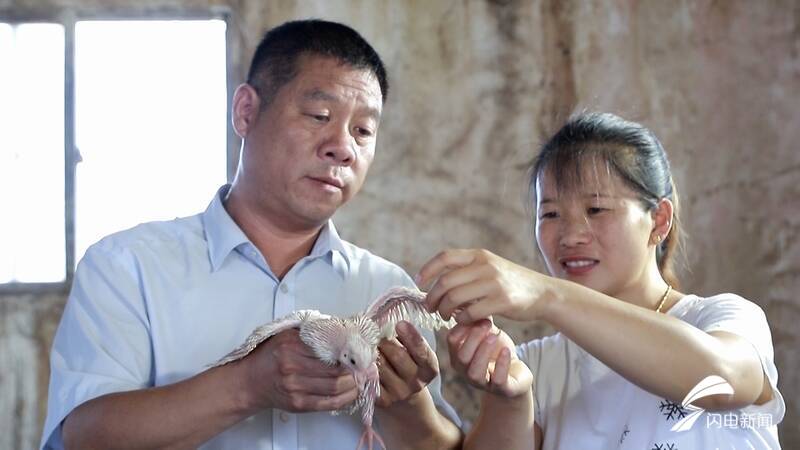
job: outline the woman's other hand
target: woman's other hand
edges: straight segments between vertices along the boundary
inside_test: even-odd
[[[447,340],[451,364],[458,373],[466,377],[470,384],[482,390],[506,397],[516,397],[528,393],[532,387],[533,376],[528,367],[517,358],[514,343],[508,335],[493,325],[491,319],[483,319],[471,324],[459,324],[448,333]]]

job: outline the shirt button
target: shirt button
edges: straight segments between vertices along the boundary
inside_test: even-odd
[[[289,289],[288,288],[285,284],[281,284],[280,287],[280,291],[285,294],[287,293]]]
[[[280,420],[284,423],[287,423],[289,420],[289,416],[287,412],[281,411],[279,415]]]

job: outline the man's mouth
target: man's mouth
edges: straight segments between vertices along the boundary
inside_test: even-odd
[[[309,178],[315,181],[325,185],[333,187],[339,190],[343,189],[345,185],[343,181],[337,178],[324,176],[310,176]]]

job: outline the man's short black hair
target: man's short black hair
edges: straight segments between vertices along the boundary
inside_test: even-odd
[[[290,21],[268,31],[259,44],[254,55],[248,74],[247,83],[255,89],[262,100],[262,107],[271,103],[280,88],[292,80],[297,75],[297,61],[301,55],[317,55],[335,58],[357,69],[365,69],[370,71],[376,76],[381,89],[382,99],[385,104],[388,92],[388,82],[384,65],[374,48],[357,32],[348,26],[338,23],[314,19],[308,20]]]

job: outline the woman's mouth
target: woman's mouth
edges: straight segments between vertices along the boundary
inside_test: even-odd
[[[584,275],[591,271],[599,262],[598,260],[586,258],[569,258],[561,261],[561,265],[564,271],[569,275]]]

